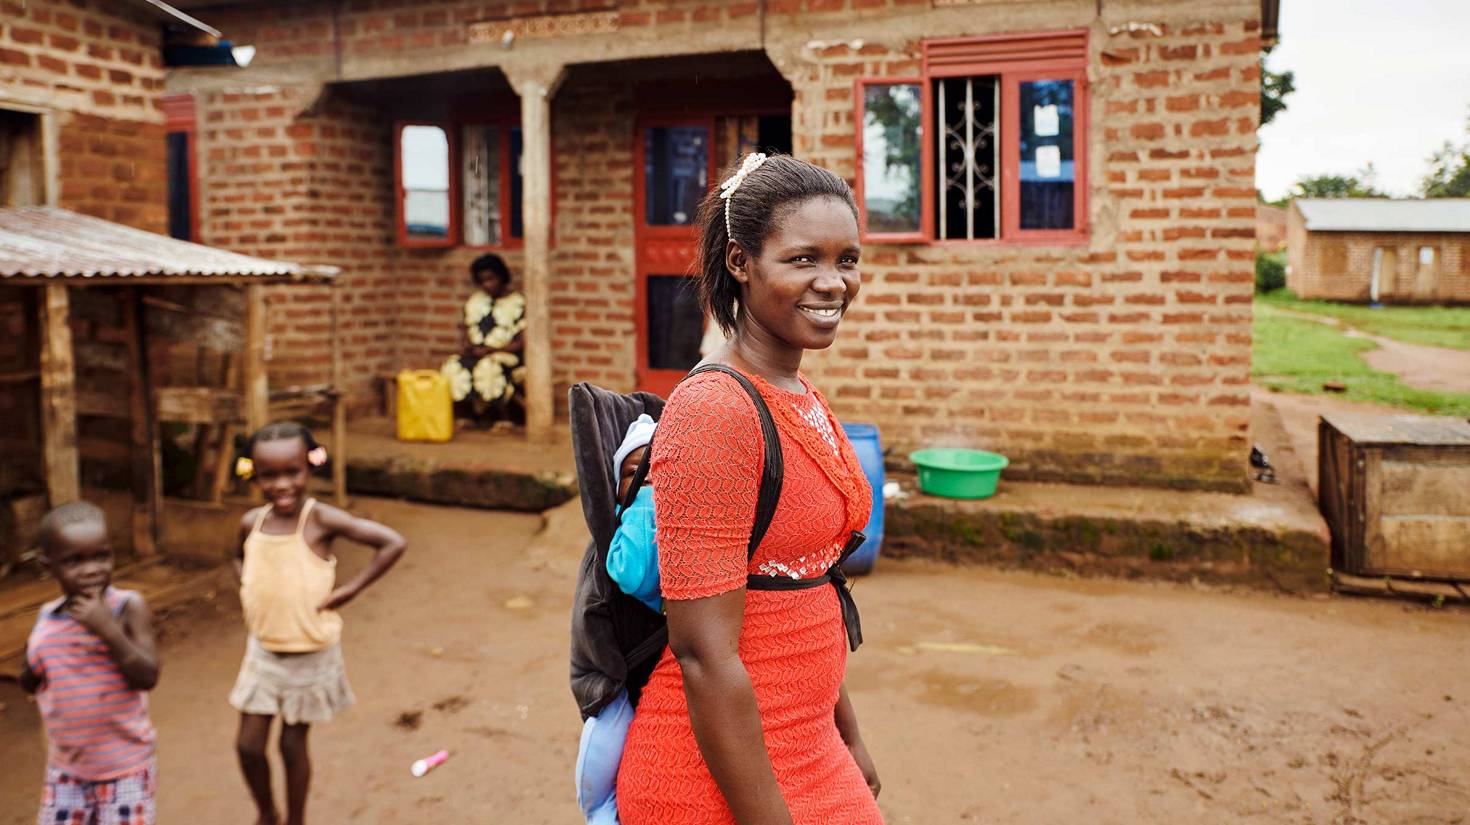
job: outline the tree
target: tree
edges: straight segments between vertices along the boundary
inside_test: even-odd
[[[1261,86],[1260,99],[1260,125],[1265,126],[1277,115],[1286,109],[1285,97],[1295,91],[1294,82],[1294,71],[1275,72],[1266,67],[1266,59],[1276,44],[1262,49],[1260,63]]]
[[[1470,197],[1470,142],[1457,146],[1447,140],[1429,159],[1430,171],[1421,181],[1421,188],[1424,198]],[[1470,132],[1470,120],[1467,120],[1467,132]]]
[[[1376,189],[1372,183],[1376,173],[1371,162],[1354,175],[1321,175],[1309,176],[1298,179],[1292,190],[1292,198],[1374,198],[1387,197],[1386,193]]]

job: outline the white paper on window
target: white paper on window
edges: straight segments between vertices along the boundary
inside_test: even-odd
[[[1036,174],[1038,178],[1058,178],[1061,173],[1061,161],[1060,146],[1041,146],[1036,149]]]
[[[1034,134],[1039,137],[1055,136],[1059,134],[1059,114],[1058,107],[1054,104],[1038,105],[1033,107],[1033,114]]]

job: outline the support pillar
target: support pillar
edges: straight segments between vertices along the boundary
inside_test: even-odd
[[[244,407],[247,431],[252,433],[269,422],[269,390],[266,363],[266,347],[267,325],[264,286],[256,284],[245,286],[246,298],[244,331],[245,335],[245,347],[243,365],[243,381]]]
[[[63,283],[52,283],[43,287],[45,293],[38,302],[41,325],[41,342],[40,365],[43,451],[49,507],[54,507],[80,499],[80,486],[76,426],[77,408],[73,343],[69,320],[69,288]]]
[[[528,434],[534,438],[549,435],[554,423],[554,405],[551,366],[550,289],[551,180],[553,172],[551,162],[550,103],[565,74],[565,66],[536,66],[507,69],[508,78],[520,97],[523,144],[522,167],[523,182],[524,292],[527,302],[524,356],[526,368],[525,397]]]
[[[133,505],[132,510],[132,531],[134,554],[144,558],[157,554],[157,534],[158,508],[162,497],[160,478],[157,471],[160,462],[157,430],[154,421],[146,347],[142,289],[124,287],[114,290],[121,304],[128,362],[128,381]]]

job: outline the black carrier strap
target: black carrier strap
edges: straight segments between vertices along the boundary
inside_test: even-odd
[[[751,534],[747,548],[747,560],[752,558],[771,525],[781,493],[784,476],[784,461],[778,433],[769,408],[755,386],[742,373],[723,365],[712,364],[698,367],[687,374],[682,381],[707,372],[721,372],[734,378],[750,398],[755,406],[761,428],[764,447],[763,466]],[[661,627],[627,654],[625,658],[629,672],[650,667],[667,644],[667,625]],[[630,507],[649,474],[653,445],[652,439],[636,470],[627,494],[621,504],[623,509]]]
[[[747,549],[747,561],[752,558],[772,523],[784,481],[784,459],[775,423],[767,405],[757,389],[743,374],[727,366],[712,364],[698,367],[687,374],[683,380],[708,372],[721,372],[734,378],[754,403],[761,426],[764,448],[763,469],[758,493],[755,517]],[[797,579],[776,576],[756,575],[747,577],[747,590],[796,590],[812,588],[830,584],[837,592],[850,648],[854,652],[862,642],[861,621],[842,564],[866,539],[862,532],[854,530],[836,563],[825,573],[815,578]],[[649,658],[660,654],[667,641],[666,626],[639,645],[628,657],[630,669],[646,663]],[[631,506],[638,490],[647,480],[653,450],[651,440],[632,480],[628,494],[622,503],[624,509]]]
[[[752,529],[747,549],[747,559],[752,558],[771,525],[781,493],[784,476],[784,458],[775,423],[767,405],[757,389],[742,373],[723,365],[711,364],[698,367],[687,374],[682,381],[704,373],[719,372],[733,377],[750,398],[755,406],[761,428],[764,447],[763,468]],[[653,450],[651,440],[636,471],[622,505],[623,509],[630,507],[638,491],[647,479]]]
[[[853,531],[836,562],[822,575],[812,578],[795,578],[766,575],[752,575],[747,577],[747,590],[785,591],[809,589],[829,584],[834,587],[837,593],[845,629],[848,637],[850,649],[855,652],[863,641],[860,617],[842,564],[867,538],[861,531]]]

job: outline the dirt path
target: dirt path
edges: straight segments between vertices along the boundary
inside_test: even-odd
[[[878,574],[857,584],[868,643],[850,660],[849,685],[885,785],[881,805],[889,823],[1039,823],[1262,822],[1277,823],[1464,822],[1470,809],[1470,613],[1346,599],[1300,600],[1135,583],[1069,580],[881,560]],[[579,725],[566,683],[567,608],[579,547],[575,510],[561,514],[552,530],[533,542],[538,518],[365,500],[359,508],[400,527],[413,542],[409,557],[378,588],[347,609],[346,659],[361,704],[315,734],[314,823],[577,823],[571,776]],[[250,821],[231,746],[235,717],[224,701],[243,648],[237,606],[229,594],[166,619],[164,680],[152,699],[161,742],[161,823],[245,823]],[[0,825],[31,823],[44,757],[35,710],[12,684],[0,685],[0,799]],[[409,777],[408,763],[439,748],[455,752],[448,764],[421,780]]]
[[[1277,308],[1280,313],[1296,318],[1338,327],[1349,337],[1372,341],[1378,348],[1358,354],[1371,369],[1394,374],[1406,385],[1431,391],[1470,393],[1470,351],[1415,344],[1370,334],[1348,326],[1339,319],[1287,309]]]

